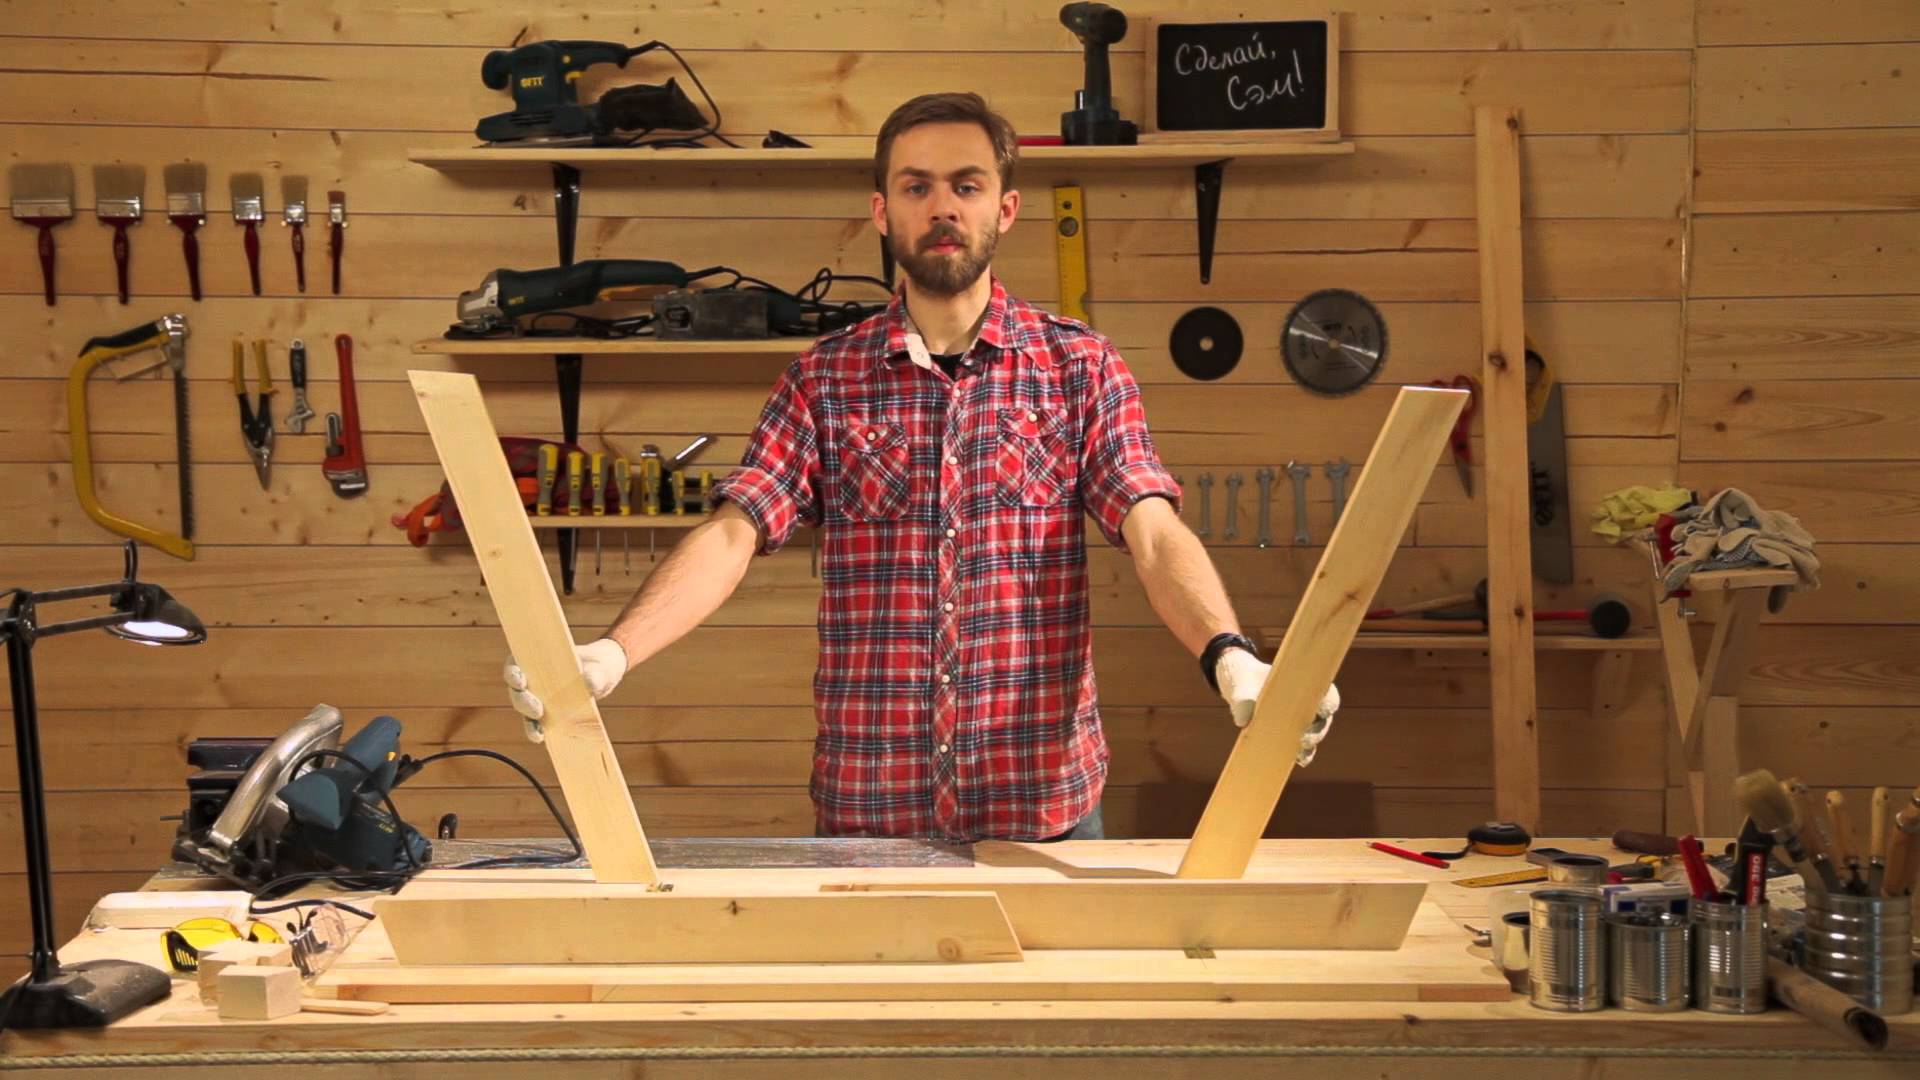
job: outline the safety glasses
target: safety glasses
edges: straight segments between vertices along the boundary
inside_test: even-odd
[[[227,941],[242,940],[260,943],[281,944],[285,940],[278,931],[263,922],[252,921],[244,932],[230,920],[218,917],[199,917],[180,923],[162,934],[163,945],[169,965],[176,973],[197,973],[200,954]]]

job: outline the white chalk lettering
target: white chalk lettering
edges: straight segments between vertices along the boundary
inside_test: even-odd
[[[1259,32],[1254,32],[1248,43],[1217,53],[1200,44],[1181,43],[1175,51],[1175,69],[1177,74],[1186,75],[1202,72],[1223,72],[1241,66],[1273,58],[1259,39]]]
[[[1228,103],[1233,110],[1240,111],[1282,97],[1300,97],[1307,91],[1306,82],[1297,49],[1292,53],[1293,71],[1268,83],[1243,84],[1238,74],[1231,76],[1227,83],[1226,92]]]

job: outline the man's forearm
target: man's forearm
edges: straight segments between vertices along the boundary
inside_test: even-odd
[[[750,563],[759,541],[753,521],[737,508],[725,503],[713,519],[689,531],[649,576],[605,634],[623,647],[631,670],[705,621],[734,592]]]
[[[1238,622],[1222,583],[1201,541],[1176,519],[1159,527],[1143,531],[1139,542],[1129,538],[1133,551],[1135,568],[1155,612],[1189,651],[1198,657],[1214,634],[1238,631]]]

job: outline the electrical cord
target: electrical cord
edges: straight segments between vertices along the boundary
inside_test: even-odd
[[[705,129],[694,134],[650,139],[645,132],[623,141],[612,141],[602,145],[623,148],[672,148],[693,149],[708,148],[699,140],[711,137],[728,147],[740,148],[738,144],[718,133],[722,121],[719,105],[687,62],[671,45],[657,41],[652,43],[672,55],[705,98],[713,118]]]
[[[718,265],[686,274],[688,284],[711,277],[731,274],[731,279],[705,290],[752,289],[769,292],[769,328],[776,336],[814,337],[855,324],[885,310],[892,294],[884,280],[873,276],[837,274],[825,266],[797,290],[791,292],[727,266]],[[461,326],[450,327],[448,337],[467,338],[519,337],[577,337],[612,340],[656,335],[655,318],[651,312],[618,318],[605,318],[559,309],[525,317],[524,323],[510,334],[461,332]],[[827,297],[835,286],[848,283],[872,286],[889,294],[889,300],[834,300]]]

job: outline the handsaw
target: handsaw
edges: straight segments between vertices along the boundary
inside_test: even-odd
[[[146,543],[186,561],[194,558],[188,399],[188,384],[184,374],[185,346],[188,329],[184,314],[174,313],[115,335],[90,339],[83,348],[68,381],[69,434],[76,491],[85,513],[96,522],[114,532]],[[121,380],[164,365],[172,369],[181,530],[177,536],[117,515],[103,507],[97,498],[91,456],[87,400],[88,381],[94,369],[109,361],[150,349],[159,349],[161,359],[145,368],[118,376]]]

